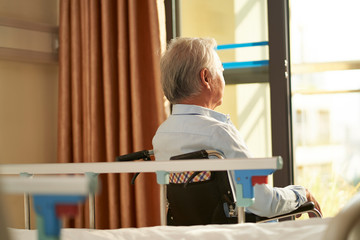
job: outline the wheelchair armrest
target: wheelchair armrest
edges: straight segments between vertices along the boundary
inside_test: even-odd
[[[172,160],[179,160],[196,159],[208,159],[208,154],[206,150],[199,150],[201,151],[196,151],[179,155],[173,156],[169,159]]]
[[[246,222],[255,222],[259,223],[264,222],[271,221],[288,217],[290,217],[305,213],[311,213],[320,218],[322,217],[321,213],[316,209],[315,208],[315,204],[312,202],[306,202],[297,209],[291,212],[284,214],[276,216],[269,218],[265,217],[261,217],[251,213],[246,213]]]

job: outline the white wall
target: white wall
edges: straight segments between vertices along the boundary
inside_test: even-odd
[[[45,26],[45,28],[56,28],[58,21],[58,0],[0,0],[0,39],[0,83],[0,163],[33,163],[56,162],[57,128],[57,99],[58,77],[58,62],[41,63],[32,60],[32,55],[26,54],[22,56],[20,50],[36,51],[34,55],[48,54],[52,45],[49,35],[41,31],[30,31],[20,27],[6,25],[20,23],[19,26]],[[23,213],[23,200],[21,196],[7,196],[5,200],[6,209],[11,218],[9,222],[11,227],[24,228]],[[39,44],[42,40],[46,41]],[[11,54],[3,54],[9,52]]]

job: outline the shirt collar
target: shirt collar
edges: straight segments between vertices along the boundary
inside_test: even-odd
[[[174,104],[173,107],[172,111],[172,115],[202,115],[210,117],[222,122],[228,122],[230,118],[228,114],[223,114],[210,109],[195,105],[179,104]]]

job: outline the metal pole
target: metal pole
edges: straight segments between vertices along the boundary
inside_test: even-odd
[[[24,217],[25,229],[29,229],[29,230],[31,229],[30,214],[30,195],[26,193],[24,193]]]
[[[95,229],[96,228],[95,213],[95,192],[92,188],[89,194],[89,226],[91,229]],[[85,176],[89,178],[92,183],[94,183],[93,186],[97,186],[98,184],[98,173],[92,172],[87,172],[86,171]]]
[[[238,223],[245,223],[245,208],[243,207],[238,207]]]
[[[95,229],[95,199],[95,195],[94,193],[90,193],[89,196],[89,226],[91,229]]]
[[[166,195],[166,185],[164,184],[160,184],[160,219],[162,227],[167,225],[166,208],[166,204],[167,200]]]
[[[30,204],[30,194],[26,193],[24,193],[24,219],[25,229],[31,229],[31,221]],[[26,172],[21,172],[20,175],[20,177],[26,178],[30,178],[34,175]]]

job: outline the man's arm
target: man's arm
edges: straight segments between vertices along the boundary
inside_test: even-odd
[[[246,209],[257,215],[265,217],[272,217],[290,212],[296,209],[306,202],[307,202],[306,191],[305,187],[292,185],[284,188],[278,188],[263,184],[264,185],[255,185],[254,189],[255,201],[253,205]]]

